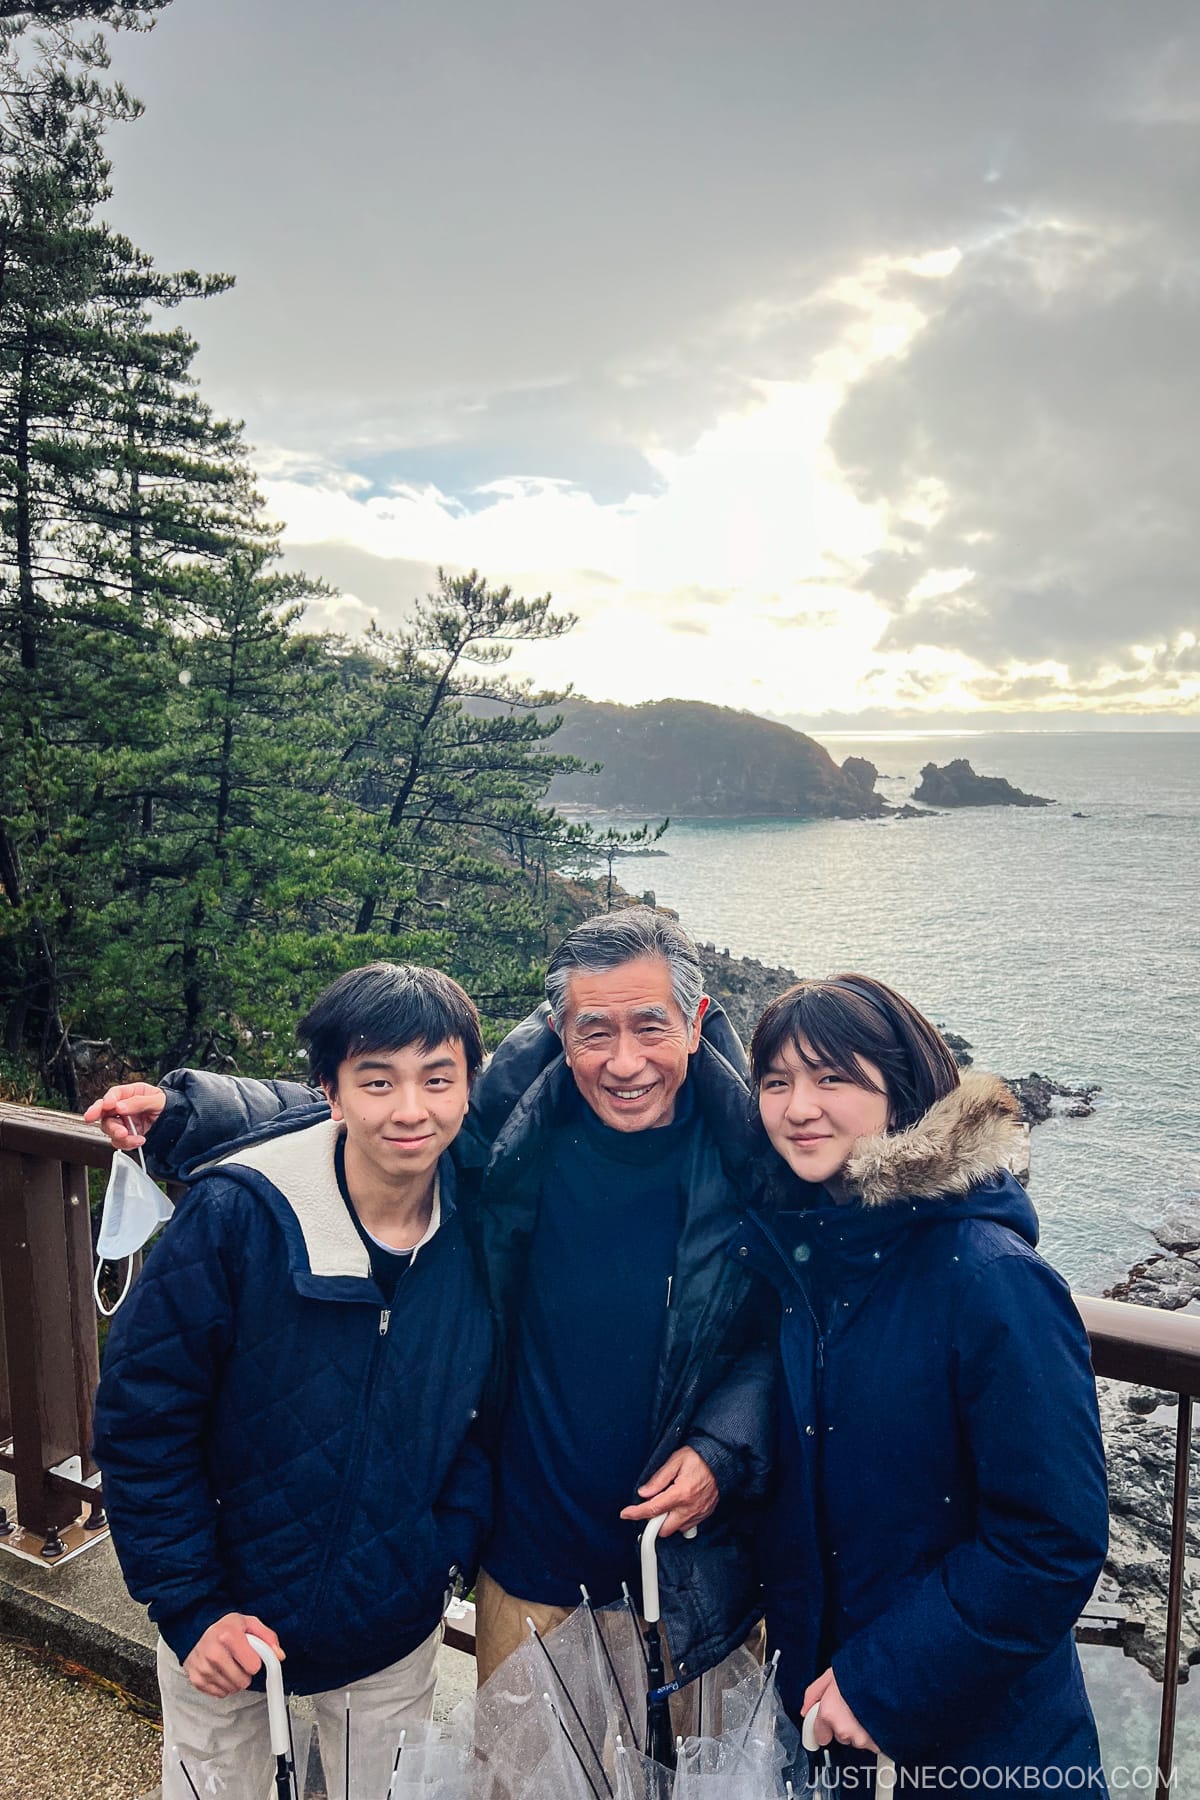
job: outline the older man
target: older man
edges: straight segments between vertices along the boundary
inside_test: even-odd
[[[766,1302],[729,1251],[751,1150],[743,1051],[720,1008],[709,1004],[694,944],[674,921],[645,907],[591,918],[566,936],[550,961],[544,1004],[507,1036],[474,1086],[468,1122],[457,1148],[464,1220],[479,1254],[508,1355],[496,1421],[497,1515],[478,1587],[478,1659],[483,1680],[526,1633],[526,1617],[549,1629],[577,1603],[581,1582],[598,1605],[619,1599],[624,1580],[635,1588],[636,1534],[645,1518],[662,1514],[661,1581],[663,1618],[678,1677],[684,1681],[726,1655],[755,1625],[760,1605],[749,1552],[747,1503],[762,1491],[771,1434],[770,1355],[761,1332]],[[146,1145],[160,1172],[169,1173],[313,1094],[295,1084],[249,1082],[184,1071],[165,1078],[166,1095],[143,1084],[113,1090],[94,1108],[116,1143],[126,1148],[159,1113]]]

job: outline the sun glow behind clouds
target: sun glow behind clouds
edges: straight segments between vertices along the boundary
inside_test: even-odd
[[[855,587],[855,578],[885,543],[885,520],[850,494],[826,446],[829,427],[850,386],[875,364],[904,357],[927,317],[913,291],[914,276],[935,290],[960,265],[959,251],[943,249],[899,259],[875,259],[829,288],[845,322],[803,382],[753,381],[751,406],[720,417],[683,452],[648,443],[637,447],[660,479],[659,489],[609,504],[553,476],[496,480],[460,498],[431,485],[398,485],[381,495],[341,466],[325,471],[264,459],[264,487],[272,512],[286,521],[285,543],[300,563],[306,546],[345,547],[388,561],[478,569],[525,592],[551,591],[560,607],[579,613],[578,628],[559,643],[525,649],[512,667],[544,684],[571,683],[590,696],[632,702],[671,694],[772,711],[848,710],[864,704],[959,704],[974,667],[966,658],[933,650],[885,656],[875,650],[888,619],[883,608]],[[347,581],[347,601],[323,606],[320,622],[360,631],[367,608]],[[399,623],[414,595],[398,583],[395,606],[371,608],[384,626]],[[969,570],[938,572],[935,591],[948,592],[969,579]],[[888,287],[896,275],[904,277],[898,297]]]

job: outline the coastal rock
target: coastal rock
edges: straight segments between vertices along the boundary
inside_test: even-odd
[[[956,1062],[960,1068],[972,1067],[973,1059],[971,1052],[973,1047],[970,1041],[939,1024],[938,1030],[954,1056]]]
[[[1193,1210],[1176,1210],[1166,1216],[1153,1230],[1153,1235],[1163,1249],[1179,1255],[1186,1254],[1200,1250],[1200,1204]]]
[[[1173,1311],[1182,1310],[1195,1302],[1200,1302],[1200,1262],[1189,1257],[1164,1254],[1150,1257],[1135,1265],[1124,1280],[1114,1285],[1109,1291],[1109,1297],[1137,1304]]]
[[[798,979],[793,970],[766,965],[752,958],[734,957],[727,948],[719,951],[713,944],[698,944],[698,950],[703,970],[706,991],[721,1003],[742,1040],[748,1044],[755,1025],[768,1003]]]
[[[1145,1631],[1122,1632],[1124,1650],[1161,1681],[1164,1665],[1177,1394],[1101,1379],[1097,1384],[1108,1465],[1110,1496],[1110,1545],[1106,1568],[1118,1586],[1121,1603]],[[1108,1292],[1106,1297],[1176,1311],[1200,1302],[1200,1260],[1165,1253],[1145,1259]],[[1184,1577],[1180,1674],[1200,1658],[1200,1584]],[[1200,1442],[1193,1442],[1187,1534],[1188,1566],[1194,1569],[1200,1559]],[[1161,1228],[1170,1235],[1170,1221]]]
[[[1020,1105],[1023,1118],[1030,1124],[1042,1123],[1055,1115],[1076,1118],[1090,1117],[1094,1111],[1094,1096],[1101,1091],[1099,1084],[1088,1084],[1079,1088],[1072,1088],[1032,1071],[1028,1076],[1006,1079]]]
[[[629,706],[571,698],[561,705],[562,724],[549,744],[555,753],[577,756],[587,767],[556,775],[547,796],[551,804],[650,819],[660,817],[773,817],[807,819],[881,817],[886,805],[866,782],[865,768],[846,773],[817,741],[786,725],[745,712],[695,701],[670,699]]]
[[[907,803],[899,807],[887,807],[886,818],[898,820],[919,819],[928,819],[941,816],[940,810],[928,807],[914,806]]]
[[[1042,807],[1053,804],[1052,800],[1024,792],[1001,777],[976,774],[968,760],[959,757],[940,768],[931,761],[921,769],[921,780],[912,797],[916,801],[943,807],[962,807],[992,805],[1006,805],[1022,807]]]
[[[1175,1454],[1176,1396],[1135,1389],[1132,1394],[1120,1383],[1102,1379],[1097,1385],[1110,1488],[1110,1543],[1105,1572],[1116,1584],[1122,1606],[1142,1630],[1122,1630],[1122,1648],[1161,1682],[1164,1670],[1169,1569],[1171,1497]],[[1200,1589],[1185,1577],[1179,1667],[1181,1677],[1200,1656]],[[1200,1444],[1191,1451],[1191,1489],[1187,1533],[1189,1566],[1200,1554]],[[1148,1410],[1147,1397],[1155,1402]]]
[[[878,771],[875,765],[865,758],[852,755],[845,758],[841,766],[842,773],[864,796],[873,795],[878,775]]]

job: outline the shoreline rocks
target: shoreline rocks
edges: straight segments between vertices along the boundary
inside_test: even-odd
[[[976,774],[967,758],[958,758],[941,767],[931,762],[922,767],[920,783],[912,795],[913,800],[937,807],[963,807],[1005,805],[1021,807],[1043,807],[1054,804],[1054,800],[1024,792],[1001,777]]]
[[[1123,1652],[1143,1665],[1159,1681],[1163,1680],[1169,1569],[1171,1502],[1174,1472],[1178,1394],[1101,1379],[1097,1389],[1109,1468],[1111,1537],[1106,1569],[1118,1586],[1121,1603],[1145,1629],[1121,1632]],[[1176,1205],[1152,1231],[1162,1249],[1134,1264],[1127,1276],[1107,1290],[1106,1297],[1169,1311],[1200,1312],[1200,1194],[1192,1205]],[[1180,1677],[1185,1680],[1190,1666],[1200,1661],[1200,1589],[1193,1572],[1200,1564],[1200,1442],[1192,1441],[1187,1531],[1187,1570],[1183,1584]]]

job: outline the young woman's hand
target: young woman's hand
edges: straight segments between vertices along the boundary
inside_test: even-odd
[[[802,1710],[805,1715],[819,1701],[819,1711],[814,1724],[814,1735],[822,1748],[832,1741],[855,1748],[879,1753],[880,1747],[860,1723],[841,1695],[834,1673],[831,1667],[810,1684],[803,1697]]]
[[[98,1124],[115,1148],[127,1152],[143,1143],[149,1130],[165,1107],[166,1095],[160,1087],[146,1082],[134,1082],[110,1087],[102,1097],[91,1105],[84,1114],[85,1122]]]

